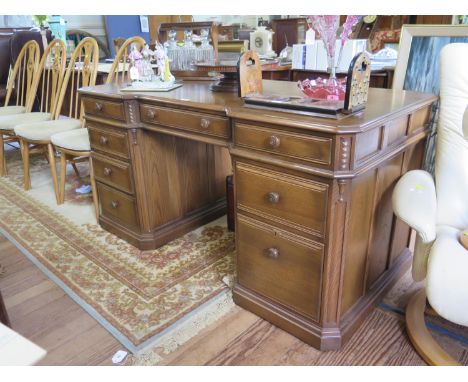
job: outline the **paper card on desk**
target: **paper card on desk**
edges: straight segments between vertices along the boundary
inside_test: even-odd
[[[139,85],[133,84],[131,85],[120,89],[120,91],[127,92],[166,92],[180,87],[184,84],[180,83],[174,83],[173,85],[166,87],[158,87],[151,83],[148,83],[148,85],[140,85],[145,83],[136,83]]]

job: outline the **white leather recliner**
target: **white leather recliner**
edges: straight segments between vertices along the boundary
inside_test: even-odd
[[[459,241],[460,232],[468,228],[468,68],[468,43],[454,43],[446,46],[442,49],[440,57],[440,105],[437,134],[434,180],[430,174],[422,170],[409,171],[398,181],[393,194],[393,207],[395,214],[413,228],[417,233],[416,244],[413,265],[413,277],[417,282],[426,278],[426,295],[431,306],[442,317],[457,324],[468,326],[468,251]]]

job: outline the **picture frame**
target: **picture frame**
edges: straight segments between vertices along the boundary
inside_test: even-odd
[[[440,65],[439,55],[443,47],[451,43],[460,42],[468,43],[468,25],[403,25],[400,38],[398,60],[395,68],[392,88],[396,90],[406,90],[430,93],[439,96],[439,79]],[[431,173],[434,172],[435,149],[439,103],[437,101],[433,106],[432,115],[429,128],[430,132],[427,140],[423,166],[424,169]]]
[[[439,63],[438,56],[442,47],[451,42],[454,42],[466,38],[466,42],[468,42],[468,25],[403,25],[401,32],[399,47],[399,53],[397,63],[395,69],[392,88],[398,90],[413,90],[411,89],[405,89],[405,81],[409,62],[410,58],[411,49],[414,41],[422,37],[429,39],[434,39],[443,38],[447,41],[445,45],[440,44],[438,51],[432,53],[436,53],[437,57],[434,57],[437,64],[433,65],[434,61],[431,62],[432,66],[436,66],[438,76]]]

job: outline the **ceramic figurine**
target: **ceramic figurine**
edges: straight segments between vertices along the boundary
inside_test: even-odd
[[[141,54],[134,46],[128,57],[130,61],[131,65],[130,72],[130,77],[133,82],[138,81],[140,80],[142,73],[143,75],[142,60],[143,56]]]
[[[151,62],[154,58],[155,57],[155,53],[151,50],[147,44],[146,44],[143,49],[141,53],[143,58],[142,57],[143,76],[142,76],[144,81],[152,81],[153,79],[154,73]]]
[[[176,81],[174,77],[170,71],[169,60],[163,45],[157,43],[155,50],[155,54],[156,62],[158,70],[158,78],[163,82],[172,84]]]

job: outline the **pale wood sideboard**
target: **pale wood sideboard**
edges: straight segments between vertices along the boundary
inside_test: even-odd
[[[339,349],[357,328],[373,306],[410,265],[411,254],[409,250],[410,228],[394,217],[391,206],[391,194],[395,183],[402,174],[421,165],[431,107],[435,99],[432,95],[370,88],[369,103],[363,112],[337,120],[246,107],[234,94],[210,92],[207,82],[186,82],[183,87],[167,93],[124,93],[111,84],[81,89],[92,148],[92,161],[97,184],[100,207],[100,225],[142,249],[155,248],[225,213],[225,176],[234,173],[237,268],[237,281],[233,291],[235,302],[321,350]],[[264,81],[264,92],[290,94],[297,92],[295,84],[278,81]]]

